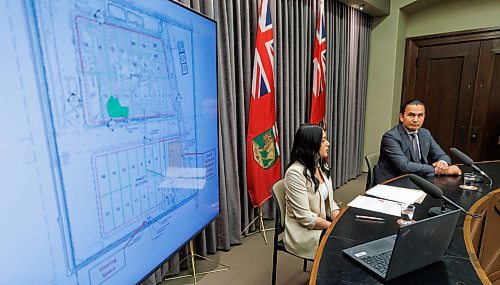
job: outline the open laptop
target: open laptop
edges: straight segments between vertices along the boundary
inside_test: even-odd
[[[460,214],[460,210],[455,210],[450,212],[422,220],[409,225],[400,227],[397,234],[369,242],[343,250],[343,252],[385,280],[389,280],[436,262],[442,260],[450,243]]]

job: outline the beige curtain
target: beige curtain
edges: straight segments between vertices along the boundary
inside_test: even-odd
[[[221,212],[217,219],[195,238],[196,253],[201,255],[212,254],[217,250],[230,250],[231,246],[244,243],[241,232],[258,213],[252,206],[246,188],[246,134],[254,52],[259,0],[184,0],[179,2],[218,21],[219,128],[220,202]],[[334,182],[337,187],[361,173],[369,39],[371,18],[354,9],[336,1],[325,0],[325,15],[327,35],[327,114],[329,138],[333,141],[331,149],[331,160]],[[294,133],[298,126],[309,119],[312,73],[312,59],[317,8],[315,0],[271,0],[274,31],[277,115],[282,157],[282,172],[288,161]],[[188,253],[185,246],[143,283],[155,284],[161,281],[169,267]],[[264,216],[274,217],[274,209],[270,200],[263,204]]]

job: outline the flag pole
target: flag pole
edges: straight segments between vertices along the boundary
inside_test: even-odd
[[[257,217],[256,217],[245,227],[241,233],[242,233],[243,237],[246,237],[259,233],[261,234],[264,240],[266,245],[268,244],[267,237],[265,233],[266,231],[270,231],[275,229],[273,228],[265,228],[264,221],[263,223],[263,218],[262,205],[261,205],[257,208],[259,209],[259,213]],[[247,234],[245,233],[251,225],[256,224],[254,223],[258,222],[258,230],[255,231]]]
[[[194,253],[194,249],[193,240],[189,241],[189,254],[181,260],[172,266],[166,273],[170,272],[173,269],[181,264],[181,263],[189,258],[191,262],[191,274],[173,277],[163,278],[163,281],[178,279],[188,277],[192,277],[194,281],[194,284],[197,284],[197,280],[196,276],[199,275],[213,273],[217,272],[226,271],[230,269],[230,267],[224,264],[220,263],[216,261],[200,255]],[[213,262],[223,267],[224,268],[200,272],[196,272],[196,266],[195,257],[208,261]]]

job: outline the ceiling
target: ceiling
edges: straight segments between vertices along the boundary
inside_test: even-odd
[[[374,17],[386,16],[390,14],[390,10],[391,0],[339,0],[339,1],[344,3],[354,8],[359,9],[363,6],[363,12]],[[426,7],[438,2],[451,1],[449,0],[392,0],[399,2],[401,6],[400,9],[407,14],[412,14]]]

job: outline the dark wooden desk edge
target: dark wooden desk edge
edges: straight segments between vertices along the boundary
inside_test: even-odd
[[[318,272],[321,256],[325,245],[335,225],[341,217],[344,214],[348,207],[343,207],[340,211],[336,218],[334,219],[329,227],[323,236],[315,256],[313,265],[311,270],[311,274],[309,282],[310,285],[315,285],[316,283],[316,277]]]
[[[482,283],[491,285],[492,284],[483,269],[479,261],[473,246],[472,237],[470,236],[472,221],[472,217],[468,215],[464,219],[463,234],[466,248],[470,259],[472,264]],[[500,189],[495,189],[497,190],[492,191],[483,197],[478,200],[473,204],[469,210],[471,213],[475,213],[478,207],[485,202],[495,194],[500,193]]]

